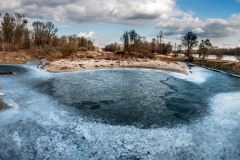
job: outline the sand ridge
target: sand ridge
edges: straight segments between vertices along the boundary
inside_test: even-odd
[[[98,69],[119,68],[145,68],[152,69],[169,71],[187,74],[186,67],[185,65],[179,64],[175,62],[168,62],[157,60],[140,59],[134,60],[103,60],[105,59],[100,60],[88,59],[87,60],[81,59],[71,60],[65,59],[61,59],[63,60],[58,60],[51,62],[46,62],[43,68],[44,69],[51,72],[66,72],[73,71],[94,70]]]

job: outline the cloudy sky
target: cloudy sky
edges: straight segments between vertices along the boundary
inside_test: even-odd
[[[7,12],[12,13],[19,13],[23,14],[28,18],[30,23],[37,20],[44,21],[52,21],[59,29],[58,36],[76,34],[80,36],[87,36],[93,38],[96,44],[102,46],[108,43],[115,42],[121,42],[120,38],[124,30],[136,29],[136,32],[150,40],[161,30],[164,32],[164,41],[179,44],[182,36],[186,34],[189,30],[194,32],[198,35],[199,40],[209,38],[214,46],[227,47],[233,47],[240,46],[240,0],[86,0],[1,0],[0,2],[0,12],[3,14]]]

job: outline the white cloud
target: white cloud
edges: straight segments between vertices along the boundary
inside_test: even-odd
[[[50,0],[52,1],[46,0],[10,0],[6,1],[0,1],[0,9],[2,13],[8,12],[13,13],[17,12],[21,14],[25,14],[26,17],[33,18],[48,19],[57,22],[64,22],[87,23],[115,23],[135,25],[143,25],[153,23],[160,19],[166,19],[172,16],[179,15],[182,13],[178,8],[174,0],[110,0],[112,1],[106,0]]]
[[[156,28],[164,29],[168,30],[168,35],[185,35],[188,31],[192,31],[196,32],[199,37],[210,38],[222,38],[232,36],[240,35],[240,28],[239,30],[240,22],[240,14],[234,14],[229,17],[230,18],[224,19],[219,19],[209,18],[204,20],[200,20],[197,16],[197,18],[193,18],[193,16],[188,14],[184,14],[184,15],[181,19],[179,18],[171,18],[165,21],[161,22],[156,25]]]
[[[228,47],[226,48],[230,47],[232,48],[239,47],[240,45],[240,43],[238,41],[234,41],[230,40],[231,41],[224,41],[222,44],[223,47]]]
[[[225,46],[231,46],[231,42],[226,42],[221,45]]]
[[[60,25],[62,26],[57,26],[57,28],[70,28],[70,26],[66,25]]]
[[[191,32],[197,33],[201,33],[206,32],[201,28],[196,28],[191,30],[193,31]]]
[[[85,32],[81,32],[77,35],[80,37],[85,37],[92,38],[98,33],[96,32],[90,31],[89,33]]]

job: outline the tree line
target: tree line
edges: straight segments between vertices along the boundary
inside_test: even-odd
[[[169,43],[164,43],[162,42],[163,34],[161,30],[155,39],[154,37],[151,42],[146,41],[146,37],[142,36],[139,34],[133,29],[129,31],[124,31],[123,35],[120,38],[120,39],[123,43],[122,45],[117,43],[118,42],[107,44],[104,48],[105,51],[115,52],[119,53],[121,51],[126,52],[130,52],[139,53],[147,56],[153,54],[153,53],[168,54],[172,51],[172,46],[169,41]]]
[[[185,47],[185,55],[188,57],[189,61],[193,61],[192,50],[194,47],[198,47],[198,49],[196,53],[194,54],[198,54],[202,59],[204,59],[209,55],[216,55],[217,57],[217,59],[223,59],[221,58],[225,55],[231,55],[236,56],[236,57],[240,62],[240,48],[238,47],[230,49],[220,48],[214,48],[209,39],[203,40],[202,39],[200,43],[198,46],[197,36],[196,34],[192,32],[188,32],[182,41],[182,43],[181,45]]]
[[[0,51],[7,52],[11,52],[20,50],[25,49],[30,49],[35,50],[33,49],[40,48],[45,49],[50,47],[56,49],[57,51],[64,52],[64,54],[71,54],[79,50],[83,50],[85,51],[94,49],[94,40],[86,37],[79,37],[76,35],[63,36],[59,37],[57,36],[58,28],[51,22],[44,22],[36,21],[32,23],[32,30],[29,30],[27,26],[29,22],[25,16],[18,13],[12,14],[6,13],[2,18],[0,26]]]
[[[124,31],[124,32],[120,38],[120,39],[123,43],[122,45],[117,43],[118,42],[108,44],[103,48],[105,49],[103,50],[112,52],[121,53],[123,54],[127,52],[131,52],[143,54],[144,56],[148,56],[151,57],[154,53],[156,54],[160,54],[165,55],[170,54],[172,51],[176,54],[174,55],[177,56],[179,52],[180,54],[185,46],[186,53],[184,54],[190,59],[188,60],[193,61],[192,50],[194,47],[198,46],[197,36],[196,34],[192,32],[188,32],[187,34],[182,41],[182,42],[178,47],[174,46],[176,51],[174,51],[173,50],[173,46],[169,43],[171,42],[165,43],[163,41],[163,32],[159,31],[155,38],[153,38],[149,43],[144,36],[140,36],[134,29],[129,31]],[[210,50],[211,50],[212,46],[209,39],[205,39],[207,40],[202,40],[199,46],[199,56],[205,58]]]
[[[189,32],[183,37],[182,44],[181,44],[184,48],[185,46],[185,54],[188,58],[189,61],[193,61],[194,59],[193,55],[192,54],[192,50],[193,48],[198,46],[198,51],[197,52],[202,59],[206,59],[204,58],[207,57],[209,53],[213,48],[213,46],[210,41],[209,39],[203,40],[202,39],[199,45],[198,44],[198,40],[196,39],[198,39],[196,34],[190,31],[191,32]]]
[[[173,56],[178,56],[178,54],[182,53],[186,56],[187,56],[189,61],[193,61],[194,59],[193,53],[199,55],[199,58],[204,59],[209,55],[216,55],[218,59],[220,59],[225,55],[233,55],[237,57],[240,57],[240,49],[239,47],[231,49],[215,49],[209,39],[201,40],[199,44],[198,39],[198,38],[196,34],[191,31],[186,34],[183,38],[181,42],[181,44],[173,46],[169,43],[171,42],[165,43],[163,41],[163,32],[159,31],[155,38],[153,38],[149,43],[144,36],[141,36],[133,29],[129,31],[124,31],[124,32],[120,38],[120,40],[124,43],[122,44],[118,44],[117,42],[108,44],[103,48],[106,51],[125,54],[123,53],[130,52],[138,53],[151,57],[152,53],[166,55],[172,53],[175,55]],[[194,53],[193,49],[195,49]]]

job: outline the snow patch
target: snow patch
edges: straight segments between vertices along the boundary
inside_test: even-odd
[[[186,70],[188,74],[187,75],[178,73],[168,73],[171,75],[177,78],[181,79],[195,83],[199,84],[204,83],[207,79],[211,77],[212,75],[209,70],[199,67],[195,66],[193,67],[187,68]],[[181,62],[180,64],[182,64]]]
[[[19,107],[20,106],[16,103],[10,103],[12,104],[8,104],[8,106],[13,108],[18,109]]]

